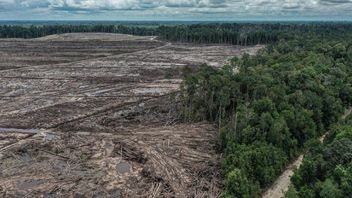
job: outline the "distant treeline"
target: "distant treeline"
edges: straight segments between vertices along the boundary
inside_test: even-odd
[[[121,25],[116,25],[118,26],[112,25],[53,25],[35,26],[33,25],[29,27],[23,26],[10,26],[4,25],[6,26],[0,26],[0,38],[36,38],[56,34],[84,32],[92,32],[113,33],[128,34],[144,36],[150,36],[155,34],[155,29],[151,28],[137,27],[132,27]]]
[[[241,45],[246,45],[267,44],[276,42],[283,38],[286,38],[292,36],[296,33],[305,32],[328,33],[332,31],[348,31],[352,29],[351,25],[342,23],[330,24],[320,23],[314,24],[251,24],[227,23],[215,24],[194,24],[190,25],[158,26],[151,26],[115,25],[106,25],[102,24],[98,25],[64,25],[24,26],[10,26],[8,25],[0,26],[0,38],[35,38],[55,34],[78,32],[95,32],[112,33],[129,34],[143,36],[159,36],[159,39],[177,42],[210,43]]]

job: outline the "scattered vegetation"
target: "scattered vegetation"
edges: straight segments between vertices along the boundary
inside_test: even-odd
[[[302,28],[294,29],[291,34],[281,33],[278,37],[279,41],[269,45],[255,56],[244,56],[240,58],[235,58],[227,65],[220,69],[204,66],[195,75],[185,70],[183,89],[183,113],[185,121],[197,121],[208,120],[216,122],[220,129],[220,145],[224,155],[222,165],[225,182],[224,197],[256,197],[280,174],[290,161],[303,151],[306,145],[312,145],[319,151],[312,142],[316,141],[331,125],[336,123],[343,112],[352,102],[352,40],[350,26],[345,28],[333,26],[312,26],[306,31]],[[335,195],[343,196],[347,193],[351,194],[351,174],[344,176],[350,169],[351,164],[349,142],[343,139],[331,140],[329,145],[325,150],[325,160],[338,160],[333,157],[337,152],[346,157],[341,161],[326,163],[325,173],[338,168],[336,175],[328,174],[328,180],[322,180],[313,190],[306,185],[317,182],[315,178],[324,178],[313,174],[324,174],[319,164],[323,163],[324,157],[313,154],[312,163],[306,162],[294,181],[300,194],[316,193],[317,189],[325,189],[319,192],[321,197],[328,197],[330,193],[339,192]],[[344,129],[344,136],[350,136]],[[294,189],[290,189],[291,194],[295,194]],[[304,182],[311,179],[315,181]],[[318,29],[323,31],[316,33]],[[350,155],[345,156],[345,152]]]

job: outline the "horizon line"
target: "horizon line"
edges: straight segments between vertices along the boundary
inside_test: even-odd
[[[0,19],[0,21],[5,22],[15,21],[20,22],[26,22],[37,21],[44,22],[46,21],[51,22],[82,21],[104,22],[241,22],[245,21],[258,22],[352,22],[352,19],[284,19],[280,20],[268,19],[246,19],[224,20],[220,20],[222,19],[216,20],[200,20],[182,19],[176,20],[162,19],[158,20],[146,19],[127,19],[115,20],[87,19],[63,19],[59,20],[53,19],[44,20],[40,19]]]

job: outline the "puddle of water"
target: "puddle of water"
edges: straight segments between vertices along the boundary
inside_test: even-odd
[[[111,190],[109,193],[112,197],[119,198],[123,197],[122,196],[122,191],[119,189],[114,189],[116,190]]]
[[[31,180],[27,181],[21,181],[17,182],[17,184],[16,185],[18,190],[29,190],[33,188],[37,187],[45,183],[45,181],[43,180]]]
[[[20,159],[21,161],[28,162],[32,160],[32,158],[28,153],[24,153],[20,155]]]
[[[11,132],[18,133],[25,133],[32,134],[36,134],[40,132],[40,130],[36,129],[24,129],[8,128],[1,128],[0,126],[0,133],[2,132],[7,133]]]
[[[117,164],[117,171],[122,174],[124,174],[130,172],[130,166],[129,164],[125,162],[120,162],[122,163]]]

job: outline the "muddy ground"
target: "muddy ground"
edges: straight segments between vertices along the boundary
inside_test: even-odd
[[[222,66],[231,56],[239,56],[245,53],[254,54],[261,46],[243,48],[234,46],[221,46],[174,44],[159,41],[154,37],[138,37],[126,35],[85,33],[57,35],[31,40],[15,39],[4,39],[0,41],[0,196],[7,197],[198,197],[219,197],[221,187],[218,170],[220,156],[216,151],[217,132],[214,126],[207,123],[187,124],[180,121],[178,111],[177,95],[181,81],[182,69],[186,66],[195,68],[204,63],[217,67]]]

